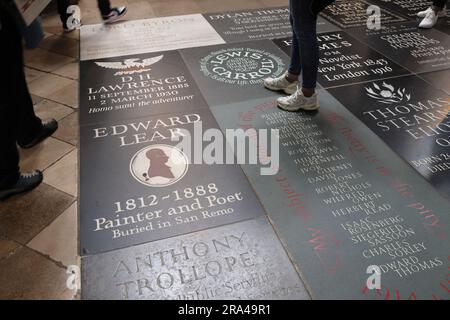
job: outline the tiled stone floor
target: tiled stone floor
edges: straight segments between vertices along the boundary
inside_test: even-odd
[[[78,187],[77,169],[78,119],[78,75],[79,31],[63,35],[59,18],[53,2],[43,15],[43,24],[46,36],[39,48],[25,51],[26,76],[37,114],[43,118],[53,117],[59,121],[60,127],[53,137],[31,150],[21,151],[21,166],[23,170],[40,169],[44,171],[44,183],[34,191],[22,196],[12,198],[0,205],[0,299],[76,299],[80,296],[76,291],[67,289],[66,284],[67,276],[66,271],[68,266],[79,264],[78,249],[77,203]],[[129,9],[127,19],[138,19],[172,15],[248,9],[287,5],[288,0],[229,0],[225,1],[213,0],[112,0],[114,5],[127,5]],[[83,24],[100,23],[100,18],[95,0],[80,0]]]

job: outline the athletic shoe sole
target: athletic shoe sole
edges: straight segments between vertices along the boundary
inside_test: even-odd
[[[307,105],[299,108],[293,109],[289,109],[289,108],[282,105],[278,103],[277,104],[278,108],[279,108],[285,111],[292,112],[297,112],[302,110],[307,111],[314,111],[319,109],[320,107],[320,105],[318,103],[314,105]]]
[[[287,88],[282,89],[275,87],[273,87],[264,83],[265,88],[266,88],[272,91],[282,91],[287,94],[290,95],[294,94],[295,93],[297,89],[296,87],[291,89]]]

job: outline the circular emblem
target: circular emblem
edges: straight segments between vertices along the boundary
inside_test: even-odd
[[[249,48],[228,48],[217,51],[211,53],[200,61],[201,70],[206,76],[218,81],[231,84],[243,85],[256,84],[261,84],[266,77],[276,77],[280,75],[284,72],[284,64],[281,58],[271,53],[262,50]]]
[[[133,177],[142,184],[152,187],[163,187],[171,185],[182,179],[188,170],[188,158],[182,151],[175,147],[169,145],[159,144],[146,147],[138,151],[132,158],[130,164],[130,170]]]

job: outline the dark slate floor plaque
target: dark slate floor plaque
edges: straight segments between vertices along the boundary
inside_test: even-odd
[[[439,71],[435,72],[427,73],[420,74],[420,77],[424,79],[428,82],[430,83],[437,88],[439,88],[443,90],[448,94],[450,94],[450,70],[442,70],[444,71]]]
[[[319,14],[323,17],[342,28],[346,28],[366,26],[368,17],[367,12],[367,8],[372,4],[367,1],[363,0],[337,0],[334,4],[327,7]],[[385,9],[381,8],[381,23],[383,24],[399,22],[405,21],[406,19],[396,14]]]
[[[289,7],[275,7],[273,8],[257,9],[218,13],[204,14],[205,17],[227,43],[240,42],[252,40],[272,39],[288,37],[292,35],[292,30],[289,19]],[[339,28],[319,16],[317,28],[319,33],[339,30]]]
[[[447,17],[445,18],[441,18],[439,19],[437,25],[436,23],[435,29],[436,29],[447,34],[448,35],[450,35],[450,6],[448,10],[447,8]]]
[[[428,183],[327,92],[322,90],[319,94],[321,106],[320,111],[315,113],[289,113],[276,109],[273,99],[263,99],[213,108],[214,113],[222,128],[272,128],[280,130],[280,171],[274,176],[261,176],[258,169],[250,166],[243,167],[271,219],[278,234],[299,267],[304,281],[314,299],[448,299],[447,280],[448,269],[450,204]],[[380,266],[381,272],[381,290],[369,290],[366,286],[369,275],[365,272],[370,265]]]
[[[352,29],[349,32],[360,40],[411,71],[417,73],[436,71],[450,68],[450,37],[442,32],[432,29],[426,30],[417,28],[417,22],[412,22],[396,25],[382,26],[381,30],[368,30],[365,28]]]
[[[274,299],[310,299],[305,289],[268,221],[266,217],[256,219],[151,243],[103,254],[82,258],[82,299],[103,299],[194,300],[243,299],[247,300]]]
[[[317,37],[319,41],[320,55],[321,54],[318,75],[318,82],[325,88],[385,78],[408,74],[409,72],[384,56],[363,44],[343,31],[337,31],[335,32],[320,34]],[[273,40],[286,54],[290,55],[292,43],[291,39],[286,38]]]
[[[263,89],[263,80],[268,77],[274,77],[283,74],[287,68],[289,60],[287,56],[270,40],[257,41],[180,50],[192,74],[209,105],[212,106],[258,98],[266,97],[272,95],[271,91]]]
[[[238,165],[220,165],[192,164],[186,152],[174,147],[178,142],[171,141],[171,137],[180,135],[180,129],[187,129],[194,138],[193,125],[201,121],[203,130],[218,127],[209,109],[204,109],[191,113],[171,114],[81,127],[80,174],[80,231],[81,255],[88,255],[126,247],[247,219],[263,214],[263,211],[244,174]]]
[[[167,52],[153,53],[94,60],[82,61],[80,65],[81,70],[80,89],[80,121],[82,125],[107,121],[114,121],[171,112],[186,111],[208,107],[180,55],[176,50]]]
[[[337,99],[360,119],[395,151],[405,159],[450,200],[450,96],[428,84],[415,76],[410,76],[374,82],[369,84],[354,85],[351,91],[339,88],[329,90]]]
[[[413,19],[417,18],[417,12],[425,10],[432,5],[432,1],[426,0],[371,0],[371,2],[394,12],[396,12]]]

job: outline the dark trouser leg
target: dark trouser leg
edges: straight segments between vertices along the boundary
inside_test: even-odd
[[[67,10],[70,5],[70,0],[57,0],[58,14],[59,12],[60,18],[63,24],[67,23],[69,16],[67,13]]]
[[[14,104],[14,97],[11,92],[14,81],[14,72],[16,67],[12,65],[18,63],[17,56],[23,53],[17,50],[17,43],[21,43],[21,37],[17,28],[9,18],[0,12],[0,20],[2,24],[0,31],[0,43],[8,44],[8,50],[0,50],[0,65],[4,78],[8,80],[0,87],[0,94],[1,98],[0,103],[0,190],[9,187],[15,183],[19,177],[19,155],[16,145],[17,131],[17,127],[19,116],[19,110]]]
[[[434,6],[440,9],[443,9],[447,2],[447,0],[433,0],[433,6]]]
[[[300,57],[303,85],[302,83],[303,88],[314,89],[316,86],[319,62],[319,49],[317,39],[317,31],[316,26],[317,22],[317,18],[310,10],[311,0],[290,0],[290,7],[293,24],[294,33],[297,39],[300,53]]]
[[[98,6],[102,15],[103,16],[107,16],[111,11],[111,5],[109,0],[98,0]]]
[[[289,75],[300,75],[301,71],[301,65],[300,52],[299,47],[298,38],[293,27],[293,22],[292,13],[290,16],[290,21],[292,28],[293,33],[291,51],[291,56],[290,65],[288,71]]]
[[[33,103],[28,88],[24,71],[23,50],[21,37],[19,34],[14,41],[9,42],[9,47],[14,54],[8,59],[11,70],[10,75],[8,78],[11,82],[12,86],[11,85],[10,93],[13,99],[12,103],[14,108],[18,111],[18,126],[17,141],[21,144],[27,144],[35,138],[42,128],[42,121],[35,115]]]

